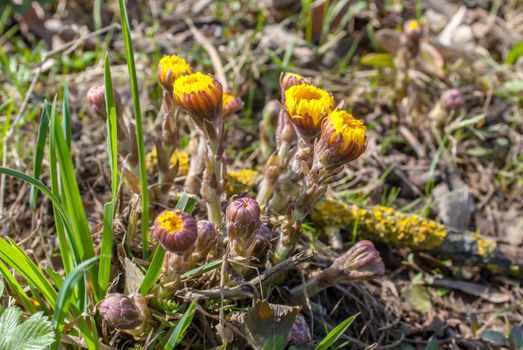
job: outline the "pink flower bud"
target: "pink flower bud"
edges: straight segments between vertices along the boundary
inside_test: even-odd
[[[456,89],[450,89],[443,92],[440,99],[442,106],[448,111],[461,109],[464,105],[465,102],[464,97],[460,90]]]
[[[114,294],[108,294],[101,302],[98,307],[101,316],[113,327],[119,329],[132,329],[138,327],[144,320],[139,309],[129,296],[122,294],[116,293]]]
[[[284,104],[285,96],[285,91],[291,87],[296,85],[305,84],[312,84],[312,80],[310,78],[301,76],[300,74],[289,72],[282,72],[280,76],[280,88],[282,97],[282,101]]]
[[[308,343],[311,339],[311,335],[309,327],[303,315],[302,314],[298,314],[292,327],[287,339],[287,345],[296,345]]]
[[[213,224],[206,220],[201,220],[197,222],[197,237],[195,245],[195,250],[198,254],[203,255],[207,255],[210,250],[216,245],[217,239],[217,234]]]
[[[265,224],[261,224],[260,228],[259,229],[258,234],[270,240],[273,238],[273,233],[269,227]]]
[[[190,261],[187,261],[183,255],[175,254],[177,253],[172,253],[168,251],[165,255],[163,264],[162,269],[163,274],[170,277],[173,276],[178,276],[189,270],[192,266]]]
[[[105,91],[105,88],[102,84],[101,86],[93,87],[88,90],[86,97],[88,103],[90,107],[94,114],[101,118],[105,119],[106,117]],[[121,98],[118,92],[114,89],[114,96],[117,109],[121,109]]]
[[[226,210],[227,226],[227,231],[230,238],[234,240],[237,239],[244,241],[250,241],[254,236],[258,230],[261,224],[260,217],[260,208],[257,202],[253,199],[245,197],[234,200],[234,201],[229,204]]]
[[[251,255],[257,259],[260,263],[264,263],[267,257],[267,255],[271,247],[271,243],[269,238],[265,235],[258,233],[254,238],[252,245],[253,245],[253,249]]]
[[[329,284],[335,281],[340,281],[365,280],[383,276],[385,271],[385,267],[382,261],[379,253],[372,242],[367,240],[363,240],[358,242],[345,253],[336,259],[333,263],[331,267],[324,271],[322,279]]]

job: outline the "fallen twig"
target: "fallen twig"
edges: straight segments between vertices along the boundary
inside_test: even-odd
[[[259,294],[256,286],[260,284],[265,285],[269,283],[284,272],[314,257],[312,251],[308,250],[299,253],[277,265],[263,272],[263,273],[247,282],[235,287],[229,288],[216,288],[204,290],[181,290],[176,293],[177,296],[186,299],[200,298],[204,299],[221,298],[239,299],[248,298],[259,298]]]

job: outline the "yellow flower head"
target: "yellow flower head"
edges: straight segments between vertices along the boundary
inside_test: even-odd
[[[222,111],[222,115],[224,119],[230,116],[239,110],[243,105],[243,103],[241,99],[233,94],[229,91],[224,91],[223,94]]]
[[[155,218],[152,231],[159,242],[166,250],[178,254],[184,254],[193,249],[193,247],[197,238],[197,224],[195,219],[191,216],[177,209],[169,209],[162,212]]]
[[[324,90],[309,84],[302,84],[292,86],[285,91],[285,105],[288,113],[293,123],[298,130],[301,136],[310,141],[319,134],[322,120],[334,107],[334,99],[331,94]]]
[[[183,176],[187,175],[189,168],[189,156],[188,152],[184,151],[174,151],[171,157],[170,161],[170,165],[173,166],[178,162],[179,163],[178,168],[178,176]],[[156,148],[152,148],[154,149],[146,155],[146,167],[151,170],[155,170],[154,169],[157,163],[157,152]]]
[[[416,20],[409,20],[404,24],[403,31],[406,36],[410,39],[414,40],[418,40],[421,38],[422,34],[422,28],[420,22]]]
[[[189,168],[189,156],[188,152],[184,151],[174,151],[172,155],[170,161],[171,166],[173,166],[177,161],[178,163],[178,176],[183,176],[187,175]]]
[[[173,234],[178,231],[184,230],[184,224],[183,219],[181,215],[181,211],[176,210],[174,211],[166,211],[159,215],[157,219],[159,225],[162,229],[166,230],[168,234]]]
[[[202,127],[205,121],[213,123],[221,116],[222,108],[223,91],[221,84],[210,75],[198,72],[182,76],[175,80],[173,87],[174,95],[179,105],[187,111],[198,125]]]
[[[228,172],[229,180],[229,187],[227,191],[229,195],[236,194],[246,191],[251,190],[258,184],[260,175],[258,171],[251,169],[243,169],[236,171],[232,170]]]
[[[421,28],[420,23],[416,20],[411,20],[407,22],[407,29],[412,30],[417,30]]]
[[[361,121],[355,118],[349,113],[343,110],[336,109],[325,118],[322,128],[322,139],[328,151],[325,155],[325,160],[330,161],[328,158],[332,158],[332,161],[345,163],[353,160],[360,156],[366,148],[366,135],[365,137],[366,128],[365,124]]]
[[[172,91],[172,87],[175,80],[182,75],[191,74],[192,72],[191,68],[186,61],[182,58],[176,55],[171,55],[169,56],[163,56],[159,63],[157,73],[158,79],[163,88],[168,91]]]

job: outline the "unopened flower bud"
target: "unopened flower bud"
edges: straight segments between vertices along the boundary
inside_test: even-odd
[[[155,218],[152,231],[159,242],[165,249],[171,252],[182,255],[191,252],[197,239],[197,225],[195,220],[188,214],[176,209],[166,210],[161,213]]]
[[[177,253],[166,252],[162,268],[162,273],[170,279],[173,276],[178,276],[182,274],[188,270],[192,267],[192,261],[187,261],[183,255],[175,254]]]
[[[334,99],[331,94],[324,90],[312,85],[305,84],[295,85],[285,91],[285,106],[288,114],[292,122],[296,128],[300,136],[309,142],[319,135],[323,119],[331,112],[334,107]]]
[[[257,202],[253,199],[245,197],[234,200],[229,204],[226,210],[227,226],[227,231],[229,238],[235,242],[237,248],[236,249],[239,254],[243,254],[254,238],[261,224],[260,217],[260,208]]]
[[[282,103],[284,103],[285,99],[285,91],[291,87],[296,85],[305,84],[312,84],[312,80],[310,78],[304,77],[299,74],[290,72],[282,72],[280,76],[280,88],[282,96]]]
[[[270,240],[273,238],[273,233],[269,227],[265,224],[261,224],[259,229],[258,234]]]
[[[264,263],[267,257],[267,255],[271,247],[271,243],[269,238],[266,236],[262,234],[259,233],[255,235],[252,245],[252,249],[251,256],[252,256],[257,259],[260,263]]]
[[[376,249],[373,243],[367,240],[363,240],[358,242],[345,253],[336,259],[333,263],[331,267],[324,271],[323,275],[323,279],[329,283],[336,280],[340,281],[365,280],[383,276],[385,271],[385,267],[381,259],[380,253]]]
[[[101,302],[98,307],[101,316],[113,327],[119,329],[132,329],[137,327],[144,322],[143,316],[139,309],[131,298],[123,294],[116,293],[114,294],[108,294]]]
[[[413,41],[419,41],[421,38],[423,33],[422,28],[422,27],[419,21],[415,20],[409,20],[404,24],[403,31],[407,38]]]
[[[213,124],[221,117],[222,109],[223,92],[221,84],[210,75],[197,72],[195,73],[182,76],[175,80],[173,87],[173,91],[178,104],[188,112],[196,124],[202,128],[204,128],[205,123]]]
[[[291,329],[287,339],[287,345],[295,345],[304,344],[309,342],[311,338],[311,334],[310,329],[306,321],[304,316],[302,314],[298,314]]]
[[[296,133],[290,122],[286,121],[283,125],[281,132],[278,136],[278,138],[280,142],[284,142],[288,144],[290,144],[294,141],[296,137]]]
[[[222,116],[225,120],[230,116],[241,109],[243,105],[243,103],[241,99],[233,94],[229,91],[224,91],[223,93],[222,112]]]
[[[208,254],[211,249],[216,245],[217,239],[217,233],[213,225],[209,221],[205,220],[200,220],[197,224],[197,230],[198,236],[195,245],[195,253],[203,257]]]
[[[95,115],[105,120],[107,115],[106,111],[105,94],[105,88],[103,84],[99,86],[93,87],[88,90],[86,98],[89,106]],[[121,110],[122,106],[121,98],[118,92],[114,89],[114,94],[115,102],[117,110]]]
[[[444,109],[448,111],[457,110],[461,109],[464,105],[465,102],[464,97],[460,90],[456,89],[450,89],[443,92],[440,99],[442,105]]]
[[[159,81],[163,88],[167,91],[172,92],[173,86],[174,81],[180,76],[193,73],[191,69],[187,62],[182,58],[176,55],[169,56],[163,56],[158,65],[157,75]]]

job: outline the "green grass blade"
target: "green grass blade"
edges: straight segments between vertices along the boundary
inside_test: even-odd
[[[163,350],[172,349],[183,340],[187,329],[191,323],[194,316],[196,306],[198,302],[198,299],[194,299],[191,303],[180,320],[178,322],[166,345]]]
[[[107,119],[107,129],[108,135],[107,148],[109,157],[111,174],[112,196],[112,200],[114,201],[116,197],[118,186],[118,164],[117,141],[117,125],[116,106],[113,87],[108,54],[105,55],[104,75],[105,94]]]
[[[139,162],[139,166],[142,201],[142,215],[141,228],[143,251],[144,258],[148,257],[149,241],[149,203],[148,188],[146,168],[145,150],[143,132],[142,117],[140,104],[136,70],[128,17],[124,0],[119,0],[119,4],[122,28],[122,32],[124,40],[126,52],[126,57],[131,85],[135,120],[136,124],[136,134]]]
[[[104,219],[102,237],[102,244],[100,254],[100,267],[98,273],[98,281],[99,287],[103,294],[105,294],[109,285],[110,276],[111,268],[112,248],[113,234],[113,225],[114,209],[113,202],[109,202],[104,205]]]
[[[158,279],[160,275],[165,254],[165,249],[158,244],[153,253],[153,256],[143,281],[139,289],[139,293],[143,295],[147,294],[147,293],[154,285]]]
[[[188,195],[187,193],[183,193],[180,197],[175,208],[191,215],[197,203],[195,198],[193,197]]]
[[[34,155],[33,164],[33,177],[39,180],[42,170],[42,165],[44,154],[46,141],[49,125],[49,116],[51,109],[51,105],[45,100],[41,116],[39,128]],[[33,185],[30,191],[30,207],[33,211],[36,207],[36,203],[38,191]]]
[[[35,313],[37,310],[35,306],[29,297],[20,284],[12,274],[9,270],[6,265],[0,262],[0,272],[4,278],[5,281],[10,290],[15,294],[15,298],[24,306],[25,310],[31,313]]]
[[[62,261],[66,274],[70,272],[74,266],[75,262],[80,262],[81,258],[78,252],[74,253],[74,260],[68,248],[71,244],[76,244],[76,240],[73,239],[73,235],[72,228],[68,231],[69,235],[69,240],[66,235],[66,225],[69,224],[69,220],[65,219],[65,222],[54,203],[53,201],[53,215],[55,219],[55,225],[57,233],[59,245]],[[57,162],[56,157],[56,138],[50,135],[49,140],[49,164],[50,170],[51,190],[53,194],[57,199],[60,198],[60,188]],[[55,98],[50,114],[52,116],[56,115],[56,100]],[[51,126],[50,134],[54,134],[55,130],[54,126]],[[51,119],[54,120],[55,116]]]
[[[63,133],[59,126],[56,113],[51,115],[51,137],[56,143],[56,154],[60,168],[60,178],[63,185],[64,191],[63,195],[65,200],[67,211],[70,217],[74,231],[74,237],[76,241],[82,261],[90,258],[94,256],[94,250],[85,210],[80,193],[70,152]]]
[[[56,303],[56,306],[54,310],[53,325],[57,333],[57,338],[62,330],[63,322],[70,304],[73,300],[73,291],[80,280],[84,278],[87,271],[92,268],[99,258],[100,257],[93,257],[77,265],[66,278],[59,292]]]
[[[139,294],[145,295],[154,285],[158,279],[160,275],[165,254],[165,250],[158,244],[154,251],[152,260],[142,283],[139,289]],[[193,211],[196,204],[196,200],[192,197],[183,192],[176,206],[176,208],[181,210],[191,215]]]
[[[69,247],[72,249],[75,256],[79,256],[78,249],[72,237],[72,229],[67,218],[67,215],[64,209],[61,205],[58,199],[41,181],[34,178],[30,176],[13,169],[5,168],[0,166],[0,174],[4,174],[15,177],[30,184],[34,186],[51,200],[53,206],[56,210],[57,214],[54,218],[59,218],[63,223],[66,231],[69,237],[70,238],[65,240],[71,244],[65,247],[67,248]]]
[[[102,235],[102,240],[100,266],[98,277],[98,281],[101,291],[105,293],[108,287],[110,278],[112,250],[112,245],[114,230],[113,224],[117,197],[117,192],[119,184],[118,173],[117,133],[116,108],[108,55],[106,53],[104,71],[105,89],[105,93],[107,120],[107,131],[108,135],[107,142],[107,150],[109,158],[111,174],[112,195],[111,202],[104,204],[104,223]]]
[[[59,274],[52,269],[51,266],[46,266],[45,270],[50,279],[52,280],[56,287],[56,288],[60,289],[64,281],[64,278]]]
[[[91,350],[98,350],[101,348],[99,339],[98,335],[97,326],[94,317],[90,317],[87,319],[82,319],[78,324],[78,326],[84,339],[88,349]]]
[[[72,237],[78,249],[79,256],[76,256],[76,263],[87,260],[94,257],[94,248],[89,227],[78,184],[69,147],[63,131],[59,125],[56,113],[51,113],[51,139],[56,143],[54,148],[60,168],[60,181],[62,188],[63,199],[68,216],[72,223],[73,231]],[[77,287],[77,296],[80,309],[86,309],[87,305],[87,289],[85,280],[80,280]],[[96,280],[96,268],[94,274],[90,276],[93,283],[93,292],[95,301],[99,299],[102,293]]]
[[[8,238],[7,240],[3,239],[0,239],[0,259],[12,268],[26,280],[28,284],[32,285],[34,287],[41,293],[53,309],[56,305],[57,293],[54,288],[38,266],[31,260],[23,250],[19,248],[15,242]]]
[[[63,113],[62,127],[65,136],[67,147],[71,149],[72,138],[71,123],[71,118],[69,104],[69,97],[67,81],[64,86],[62,106],[62,115]]]
[[[182,279],[191,277],[208,272],[217,268],[220,267],[223,261],[222,259],[218,259],[210,262],[202,266],[195,268],[184,273],[181,277]]]
[[[331,345],[335,343],[338,339],[347,329],[352,323],[358,315],[358,314],[349,317],[339,324],[329,332],[325,338],[316,346],[314,350],[327,350]]]

